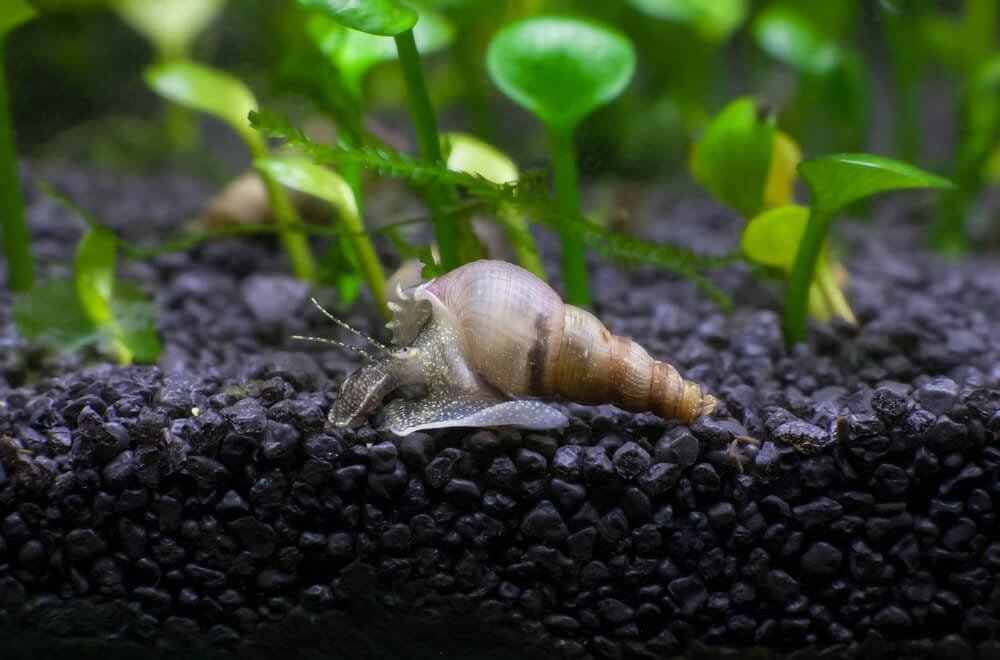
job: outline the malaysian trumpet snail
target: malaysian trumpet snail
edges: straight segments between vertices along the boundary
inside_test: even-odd
[[[397,285],[397,301],[390,303],[394,346],[383,348],[343,382],[329,418],[335,426],[360,426],[381,404],[383,397],[402,386],[420,386],[423,396],[395,399],[384,407],[386,427],[397,435],[441,427],[512,426],[533,429],[558,428],[568,423],[563,413],[537,399],[520,398],[559,396],[584,404],[610,403],[629,411],[650,411],[660,416],[690,422],[715,410],[716,400],[697,383],[683,379],[673,366],[653,359],[640,345],[628,338],[612,335],[592,313],[564,303],[552,288],[521,267],[505,262],[481,260],[405,290]]]

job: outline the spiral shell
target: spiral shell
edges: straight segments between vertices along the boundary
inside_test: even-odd
[[[468,368],[507,395],[537,397],[558,395],[582,404],[611,403],[630,412],[649,411],[662,417],[681,420],[688,423],[715,410],[717,401],[697,383],[684,379],[672,365],[653,359],[641,345],[628,338],[611,334],[591,312],[564,303],[552,288],[521,267],[505,262],[482,260],[464,266],[416,288],[404,303],[395,305],[395,341],[407,344],[419,331],[415,318],[421,323],[429,316],[453,330]]]

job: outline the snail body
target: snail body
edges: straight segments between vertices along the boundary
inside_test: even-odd
[[[540,401],[518,398],[559,396],[583,404],[611,403],[630,412],[644,411],[689,423],[715,409],[717,401],[694,382],[684,379],[672,365],[653,359],[643,347],[629,338],[613,335],[592,313],[564,302],[550,286],[522,268],[503,261],[480,260],[401,293],[391,307],[395,348],[369,362],[345,380],[330,418],[333,423],[343,426],[359,425],[378,406],[383,395],[403,385],[421,385],[427,394],[414,400],[397,399],[385,407],[389,429],[401,435],[421,429],[455,426],[518,426],[528,428],[554,428],[567,423],[564,414]]]

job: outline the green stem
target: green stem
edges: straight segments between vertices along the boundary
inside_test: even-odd
[[[783,332],[786,344],[790,346],[805,340],[807,327],[809,290],[832,217],[819,216],[814,210],[810,215],[806,228],[798,247],[786,290],[786,296],[783,313]]]
[[[916,162],[920,156],[923,148],[920,121],[920,83],[922,68],[923,54],[920,49],[919,21],[921,15],[908,12],[904,12],[897,16],[887,15],[884,20],[897,99],[897,114],[896,135],[897,149],[902,159],[908,162]]]
[[[9,101],[6,77],[2,55],[3,38],[0,38],[0,232],[8,265],[9,287],[14,291],[24,291],[31,288],[34,282],[34,270],[30,250],[30,240],[23,207],[17,169],[16,152],[9,112]]]
[[[295,276],[307,282],[313,282],[315,278],[315,265],[306,236],[288,228],[296,223],[296,213],[290,200],[282,187],[268,174],[262,172],[258,174],[263,181],[274,218],[274,222],[291,264]],[[268,153],[266,144],[260,135],[246,131],[242,133],[247,142],[253,160],[266,157]]]
[[[573,130],[549,125],[548,129],[552,155],[555,190],[558,203],[563,212],[578,216],[580,212],[577,166],[573,141]],[[563,228],[560,232],[562,256],[562,271],[566,289],[566,302],[583,307],[589,307],[590,299],[584,245],[582,236],[568,228]]]
[[[347,231],[347,236],[366,282],[383,316],[388,320],[390,316],[385,297],[385,276],[373,246],[370,241],[357,207],[349,204],[339,204],[337,209],[340,220]]]
[[[962,50],[966,57],[967,70],[972,71],[986,60],[992,52],[996,37],[996,25],[1000,9],[996,0],[966,0],[961,29],[962,42]]]
[[[443,165],[436,122],[424,78],[412,30],[408,30],[394,37],[400,64],[406,85],[420,152],[423,159],[434,164]],[[459,229],[449,224],[443,209],[456,199],[455,191],[449,187],[437,185],[429,190],[429,203],[442,266],[446,270],[451,270],[461,265],[459,250]]]

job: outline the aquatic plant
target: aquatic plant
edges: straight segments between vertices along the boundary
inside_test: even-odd
[[[563,212],[578,214],[580,209],[577,168],[573,135],[579,123],[596,109],[617,97],[630,81],[635,69],[635,52],[626,36],[606,27],[572,18],[554,17],[529,18],[507,26],[494,37],[487,51],[487,69],[495,85],[512,100],[537,116],[546,127],[549,136],[556,194]],[[568,303],[589,306],[590,299],[584,248],[579,236],[571,232],[561,233],[562,267]]]
[[[255,159],[254,164],[257,169],[282,185],[317,197],[329,203],[336,212],[339,231],[333,246],[341,248],[338,255],[348,262],[341,267],[332,269],[343,304],[350,304],[357,290],[354,282],[358,273],[366,283],[377,305],[384,315],[388,314],[385,296],[385,276],[375,251],[369,239],[351,188],[344,179],[335,172],[302,157],[281,157],[268,156]],[[323,259],[321,266],[330,260]]]
[[[10,115],[10,104],[3,50],[7,35],[20,25],[35,17],[35,9],[24,0],[9,0],[0,10],[0,233],[6,258],[9,286],[14,291],[26,291],[34,284],[34,268],[30,252],[30,239],[25,218],[17,169],[17,157]]]
[[[226,73],[197,63],[186,61],[175,61],[152,65],[145,70],[144,77],[148,85],[156,92],[170,101],[215,117],[227,123],[243,140],[254,160],[268,156],[267,145],[258,132],[251,128],[246,117],[257,108],[257,101],[250,89],[236,78]],[[295,221],[295,211],[286,193],[268,173],[262,173],[275,222],[294,273],[303,280],[312,281],[315,275],[315,266],[306,237],[291,228]]]
[[[96,344],[120,363],[155,362],[162,349],[156,330],[156,305],[144,291],[133,283],[115,277],[118,254],[118,240],[112,231],[47,186],[43,186],[43,192],[82,217],[89,226],[78,242],[75,254],[72,279],[57,278],[37,283],[30,289],[14,296],[13,319],[20,335],[60,350],[76,350],[88,345]]]
[[[162,63],[186,60],[190,58],[192,43],[199,34],[218,17],[225,5],[225,0],[159,0],[152,2],[145,0],[111,0],[110,6],[122,20],[145,38],[153,46],[155,62]],[[178,147],[189,147],[195,139],[196,126],[189,111],[181,105],[168,104],[163,111],[167,134],[172,144]]]
[[[373,0],[361,4],[348,0],[298,0],[301,6],[320,11],[349,28],[372,35],[393,38],[406,87],[420,153],[423,159],[430,163],[443,164],[435,115],[424,79],[422,67],[414,35],[414,28],[420,17],[416,9],[396,0]],[[433,185],[428,190],[428,201],[431,211],[442,267],[447,271],[463,263],[463,251],[470,256],[469,246],[475,243],[469,223],[461,218],[450,223],[443,210],[457,201],[454,189],[446,185]]]
[[[717,115],[693,149],[689,165],[694,178],[714,196],[748,220],[741,237],[742,252],[751,261],[780,271],[788,278],[783,317],[783,330],[788,344],[804,341],[808,313],[821,321],[837,316],[853,323],[854,317],[839,287],[834,273],[842,267],[829,259],[826,247],[828,230],[836,214],[850,204],[880,192],[917,188],[949,188],[950,182],[902,162],[869,154],[835,154],[801,162],[801,151],[788,135],[775,128],[773,119],[760,113],[753,99],[743,98],[733,101]],[[810,207],[793,203],[796,170],[811,190]]]

